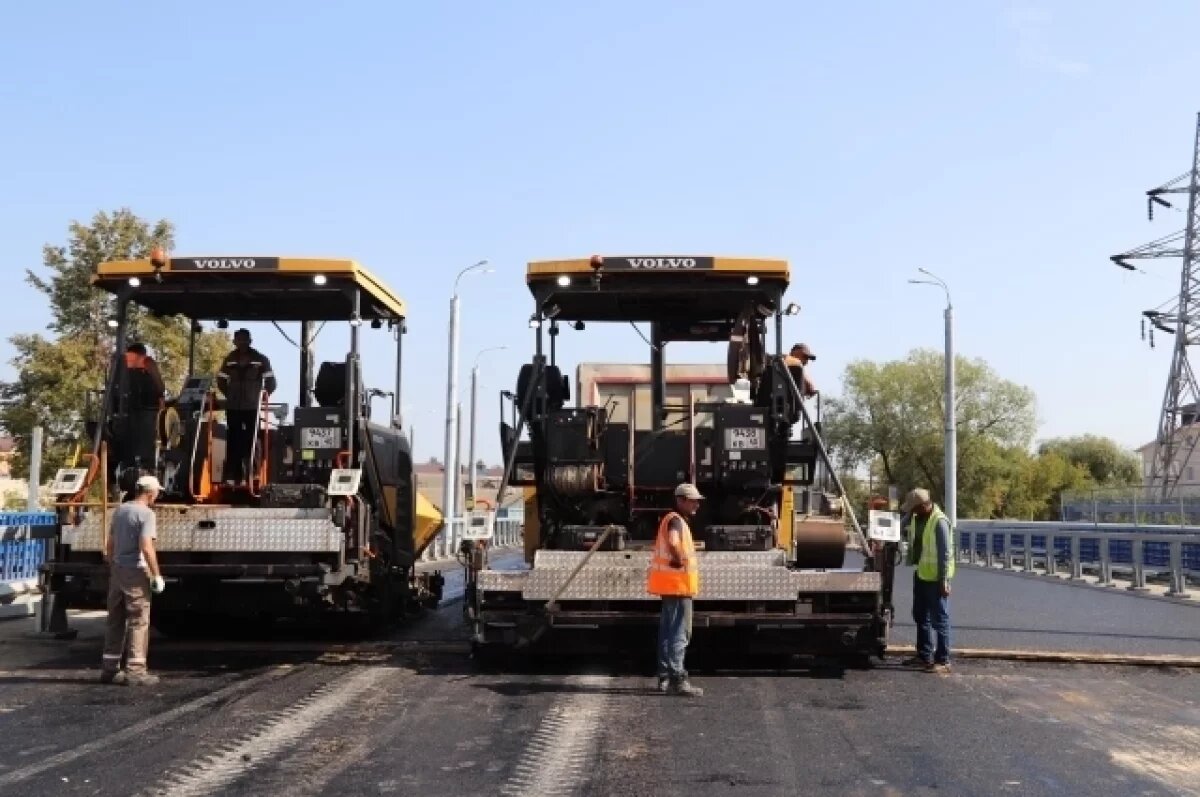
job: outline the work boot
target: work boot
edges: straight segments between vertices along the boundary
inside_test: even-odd
[[[668,692],[670,685],[670,679],[666,676],[659,676],[657,683],[657,691],[664,694]]]
[[[672,683],[670,687],[670,693],[676,695],[694,697],[702,696],[704,693],[703,689],[692,685],[686,678],[684,680]]]
[[[901,666],[915,668],[928,669],[932,663],[918,656],[914,655],[905,659],[901,662]]]
[[[157,684],[160,680],[158,676],[148,672],[141,672],[137,673],[129,673],[127,679],[130,686],[148,686]]]
[[[102,670],[100,676],[100,682],[103,684],[108,684],[125,685],[127,682],[127,674],[122,670]]]
[[[938,674],[949,674],[951,671],[951,667],[949,662],[935,662],[929,671]]]

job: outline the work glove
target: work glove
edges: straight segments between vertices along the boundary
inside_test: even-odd
[[[165,582],[162,576],[160,575],[152,578],[151,581],[151,589],[153,593],[158,594],[162,593],[165,588]]]

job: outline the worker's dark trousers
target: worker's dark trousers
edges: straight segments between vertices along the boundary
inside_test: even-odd
[[[223,470],[224,480],[238,482],[246,480],[246,470],[253,440],[257,415],[257,410],[226,410],[227,428],[226,455]]]
[[[127,670],[133,673],[144,673],[147,669],[150,610],[150,580],[146,570],[139,567],[128,567],[114,565],[110,567],[107,603],[107,624],[102,659],[102,669],[107,672],[114,672],[120,669],[121,661],[124,656]]]
[[[914,574],[913,587],[913,605],[912,616],[917,628],[917,654],[924,662],[948,663],[950,656],[950,644],[951,626],[949,614],[949,598],[941,596],[940,582],[923,581]],[[937,637],[935,649],[933,636],[936,632]]]
[[[688,675],[684,666],[685,654],[692,635],[693,600],[689,597],[679,597],[663,596],[662,602],[658,640],[658,654],[657,673],[659,678],[668,678],[674,681],[681,681],[687,679]]]

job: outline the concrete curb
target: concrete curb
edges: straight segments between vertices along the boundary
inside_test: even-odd
[[[26,618],[35,615],[37,605],[42,598],[39,582],[35,579],[20,580],[0,582],[0,620]]]

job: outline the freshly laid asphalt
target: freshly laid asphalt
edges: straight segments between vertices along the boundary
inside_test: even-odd
[[[697,700],[658,695],[648,672],[615,657],[572,658],[500,671],[483,670],[453,646],[421,648],[416,642],[463,639],[459,576],[447,568],[447,605],[389,636],[394,645],[322,652],[320,639],[309,649],[212,642],[207,649],[155,638],[150,663],[163,680],[147,689],[98,685],[99,619],[76,618],[81,638],[69,643],[28,639],[28,622],[0,624],[0,795],[472,795],[929,795],[1200,795],[1200,669],[957,660],[952,675],[933,675],[901,668],[893,656],[869,670],[805,669],[802,663],[758,669],[736,659],[693,676],[707,694]],[[1125,594],[960,568],[952,603],[957,645],[1170,653],[1195,652],[1200,609]],[[911,640],[906,570],[898,578],[896,642]]]
[[[953,647],[1142,655],[1171,655],[1200,656],[1200,603],[1187,604],[1113,588],[1071,582],[1058,577],[1039,575],[1028,576],[960,565],[953,580],[950,602]],[[894,642],[915,643],[915,627],[911,619],[912,569],[905,567],[897,571],[896,616],[893,633]]]

